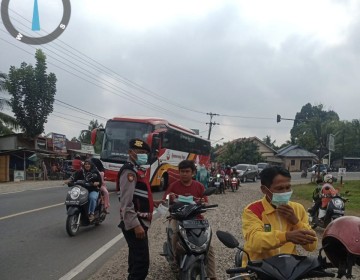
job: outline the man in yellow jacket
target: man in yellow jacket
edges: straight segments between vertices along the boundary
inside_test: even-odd
[[[263,259],[280,254],[297,254],[296,245],[301,245],[306,251],[314,251],[317,247],[317,241],[316,234],[311,228],[308,222],[308,216],[303,206],[298,203],[289,201],[292,195],[290,174],[286,169],[277,166],[273,166],[264,169],[260,174],[261,180],[261,190],[264,195],[263,199],[254,202],[250,204],[244,209],[242,219],[242,230],[245,241],[244,250],[249,253],[251,261]],[[247,261],[246,256],[244,257],[242,266],[245,266]]]

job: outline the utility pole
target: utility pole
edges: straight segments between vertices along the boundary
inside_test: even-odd
[[[209,124],[208,140],[210,140],[211,130],[212,130],[212,126],[217,125],[219,125],[219,123],[212,122],[213,115],[214,116],[219,116],[219,114],[213,113],[209,112],[211,113],[207,113],[207,115],[210,115],[210,122],[205,124]]]

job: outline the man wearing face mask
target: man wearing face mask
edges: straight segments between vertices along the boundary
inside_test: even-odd
[[[157,207],[162,201],[153,201],[153,200],[146,169],[141,166],[146,164],[148,160],[148,155],[150,152],[150,148],[147,143],[140,139],[132,139],[129,143],[129,157],[128,162],[123,165],[119,172],[119,180],[120,219],[121,221],[119,225],[123,233],[129,248],[128,267],[128,280],[145,280],[147,276],[149,267],[149,251],[147,230],[150,226],[152,217],[153,207]]]
[[[249,254],[251,261],[263,259],[280,254],[297,254],[296,245],[301,245],[306,251],[314,251],[317,247],[317,241],[316,234],[311,228],[308,222],[308,216],[304,208],[301,204],[290,201],[292,193],[290,173],[286,169],[277,166],[273,166],[264,169],[261,173],[261,190],[264,195],[263,199],[253,202],[244,209],[242,217],[242,229],[245,242],[244,248]],[[247,261],[246,256],[244,256],[242,265],[245,266]]]

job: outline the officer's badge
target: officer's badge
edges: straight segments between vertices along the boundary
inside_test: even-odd
[[[132,174],[130,172],[127,176],[127,178],[129,182],[133,182],[135,178],[136,177]]]
[[[134,144],[134,146],[139,147],[137,148],[142,148],[143,146],[143,141],[137,140],[136,140]]]

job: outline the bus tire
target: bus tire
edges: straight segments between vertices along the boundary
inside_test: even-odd
[[[168,185],[168,179],[167,174],[163,174],[161,178],[159,188],[158,186],[158,191],[160,192],[166,190]]]

